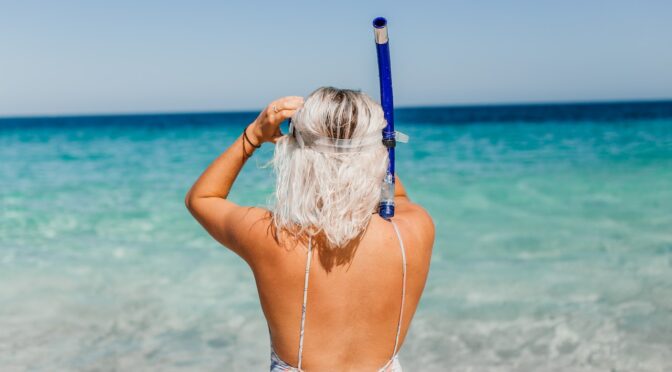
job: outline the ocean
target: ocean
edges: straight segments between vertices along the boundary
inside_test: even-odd
[[[396,110],[396,129],[411,135],[410,143],[397,146],[397,170],[412,200],[424,205],[436,222],[436,242],[426,289],[399,358],[406,371],[672,371],[672,101],[580,104],[406,108]],[[5,371],[267,371],[270,361],[269,337],[250,270],[241,259],[212,240],[183,207],[185,193],[203,169],[240,134],[257,113],[233,113],[26,118],[0,119],[0,370]],[[273,145],[264,145],[245,166],[230,195],[236,203],[267,206],[273,188],[274,176],[266,164],[273,152]]]

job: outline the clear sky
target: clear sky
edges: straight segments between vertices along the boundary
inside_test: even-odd
[[[305,95],[322,85],[361,89],[378,99],[377,70],[371,20],[380,14],[389,20],[395,102],[398,106],[672,98],[672,1],[571,0],[497,1],[272,1],[96,1],[0,0],[0,116],[105,113],[211,111],[258,109],[281,95]]]

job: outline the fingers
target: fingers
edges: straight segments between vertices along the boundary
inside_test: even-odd
[[[280,111],[276,114],[275,115],[283,120],[290,118],[297,110],[298,109],[287,109]]]
[[[304,101],[303,97],[297,96],[288,96],[279,99],[271,103],[267,108],[266,112],[269,122],[274,125],[279,125],[283,121],[289,118],[303,105]]]
[[[279,128],[280,124],[287,119],[293,116],[296,111],[297,110],[282,110],[277,113],[271,114],[270,113],[267,117],[268,122],[272,127]]]
[[[304,98],[299,96],[287,96],[289,97],[284,97],[279,100],[277,109],[279,110],[292,109],[296,110],[302,106],[304,102]]]
[[[274,136],[271,141],[272,143],[276,144],[279,139],[282,138],[283,134],[281,130],[278,127],[278,129],[274,135]]]
[[[297,96],[288,96],[279,99],[271,103],[268,107],[269,113],[277,113],[283,110],[295,110],[301,107],[304,101],[303,97]]]

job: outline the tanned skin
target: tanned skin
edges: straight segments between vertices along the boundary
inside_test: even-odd
[[[339,371],[375,371],[386,363],[392,356],[401,303],[402,277],[402,259],[398,240],[390,222],[374,214],[360,237],[347,247],[335,250],[320,247],[319,241],[315,246],[310,274],[302,365],[304,371],[330,371],[337,365]],[[278,355],[290,365],[297,366],[304,278],[307,255],[306,240],[293,240],[273,228],[271,212],[262,208],[238,205],[227,199],[234,182],[245,163],[255,149],[251,144],[275,143],[282,135],[279,125],[303,105],[303,97],[289,96],[271,102],[245,130],[249,141],[240,136],[210,164],[187,193],[185,203],[190,212],[212,237],[246,261],[254,275],[262,308],[271,332],[271,340]],[[399,348],[403,343],[426,283],[435,235],[434,222],[424,209],[410,200],[402,183],[397,176],[395,192],[395,215],[393,219],[399,228],[404,242],[407,262],[407,283]]]

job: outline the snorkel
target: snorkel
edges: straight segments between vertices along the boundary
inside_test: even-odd
[[[395,152],[396,138],[394,129],[393,98],[388,34],[387,29],[387,20],[383,17],[378,17],[373,20],[373,24],[376,47],[379,72],[380,90],[380,94],[381,104],[387,124],[383,131],[383,143],[387,148],[389,161],[387,170],[382,187],[382,197],[379,206],[379,215],[385,219],[391,219],[394,215],[395,171]]]

